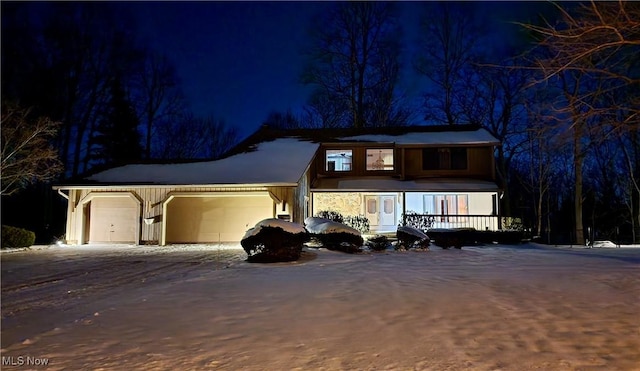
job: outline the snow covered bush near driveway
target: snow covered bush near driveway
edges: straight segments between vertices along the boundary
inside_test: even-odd
[[[397,236],[398,242],[396,246],[396,250],[407,250],[413,247],[413,248],[427,250],[429,249],[430,239],[424,232],[419,229],[408,226],[400,226],[397,230]]]
[[[248,256],[247,260],[250,262],[259,262],[264,263],[294,261],[299,260],[304,243],[309,241],[309,235],[302,225],[285,221],[278,219],[271,218],[260,221],[252,228],[247,231],[241,241],[241,244]]]
[[[368,238],[365,244],[373,251],[382,251],[386,250],[390,243],[389,239],[386,236],[382,235],[375,235]]]
[[[305,218],[305,227],[311,236],[319,240],[322,246],[330,250],[336,250],[348,253],[359,253],[364,242],[360,232],[357,230],[344,224],[327,219],[314,217]]]

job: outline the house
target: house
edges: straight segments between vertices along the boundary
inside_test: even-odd
[[[499,228],[498,205],[500,191],[495,182],[494,148],[501,143],[483,128],[467,125],[451,126],[419,126],[380,128],[305,129],[279,130],[264,126],[219,160],[168,164],[132,164],[98,172],[76,182],[53,187],[68,200],[66,239],[68,244],[102,243],[133,243],[144,244],[205,243],[239,240],[246,230],[262,219],[276,217],[300,223],[307,217],[324,210],[338,211],[344,215],[364,215],[369,219],[372,232],[392,232],[407,213],[431,215],[433,227],[454,227],[465,226],[494,230]]]

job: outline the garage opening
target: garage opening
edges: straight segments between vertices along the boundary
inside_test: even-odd
[[[113,194],[109,195],[91,194],[84,202],[83,208],[84,214],[83,243],[88,243],[92,244],[101,243],[138,243],[139,237],[140,211],[140,203],[132,194]]]
[[[240,241],[246,231],[262,219],[273,217],[274,209],[274,203],[268,193],[261,193],[229,196],[219,194],[203,195],[172,195],[165,204],[164,218],[165,222],[165,244],[178,243],[202,243],[235,242]]]

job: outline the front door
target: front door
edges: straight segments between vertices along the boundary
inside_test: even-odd
[[[372,230],[379,230],[392,229],[396,223],[396,209],[397,197],[392,195],[385,195],[377,196],[372,195],[370,196],[365,196],[365,216],[370,220],[370,226]]]

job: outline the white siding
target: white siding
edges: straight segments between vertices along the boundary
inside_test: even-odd
[[[65,239],[68,244],[80,244],[81,230],[85,224],[83,219],[84,215],[82,208],[82,200],[86,198],[90,193],[99,192],[129,192],[141,201],[142,209],[142,219],[153,218],[153,224],[141,223],[140,230],[140,243],[156,244],[161,240],[162,226],[162,204],[171,192],[235,192],[268,191],[266,187],[166,187],[160,188],[148,187],[115,188],[105,187],[103,188],[81,189],[73,189],[69,191],[69,202],[67,218],[67,229]]]

